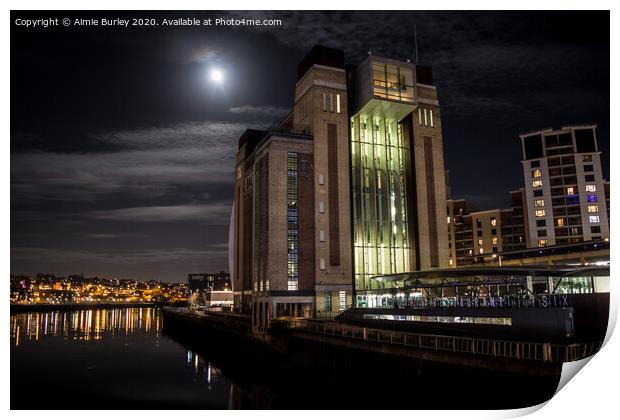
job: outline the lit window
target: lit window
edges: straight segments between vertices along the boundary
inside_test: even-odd
[[[330,291],[325,291],[324,300],[325,298],[325,311],[332,311],[332,292]]]
[[[322,243],[323,242],[325,241],[325,232],[324,230],[320,230],[319,239]]]
[[[484,254],[484,248],[479,248],[479,254]]]
[[[532,171],[532,177],[537,178],[541,177],[542,175],[541,170],[539,169],[535,169],[537,170]]]
[[[600,219],[598,215],[590,215],[589,218],[589,222],[592,223],[599,223],[600,221]]]
[[[422,125],[422,109],[420,108],[418,108],[418,115],[419,125]]]
[[[337,113],[341,113],[340,95],[341,94],[337,94],[336,97],[336,111]]]
[[[538,199],[540,200],[535,200],[534,203],[536,207],[544,207],[545,204],[543,199]]]
[[[319,204],[319,211],[320,213],[324,213],[325,211],[325,206],[323,201],[320,201]]]
[[[542,187],[543,185],[542,180],[538,179],[532,181],[532,187],[536,188],[537,187]]]
[[[491,226],[496,226],[497,224],[497,219],[494,217],[490,219],[490,222]]]
[[[539,247],[543,247],[547,246],[548,241],[545,239],[542,239],[538,240],[538,245]]]
[[[344,310],[346,307],[346,292],[344,291],[340,291],[339,294],[339,308],[340,310]]]
[[[556,220],[556,225],[559,227],[563,227],[565,224],[564,218],[559,218],[557,219]]]
[[[481,239],[478,240],[478,245],[483,245],[483,240]]]
[[[599,211],[598,206],[599,205],[588,205],[588,212],[591,213],[597,213]]]
[[[319,177],[318,183],[321,185],[325,184],[324,183],[324,175],[320,174]]]
[[[588,195],[587,197],[587,201],[592,203],[596,203],[598,200],[597,195]]]
[[[424,126],[428,126],[427,110],[425,109],[423,110],[424,116]]]
[[[596,192],[596,186],[594,185],[588,184],[590,185],[586,185],[586,191],[589,192]]]
[[[583,155],[583,162],[592,162],[592,155]]]
[[[325,270],[325,260],[326,259],[322,258],[320,260],[320,270]]]
[[[567,187],[566,190],[566,194],[569,195],[574,195],[574,187]]]
[[[449,265],[453,265],[453,259],[450,259],[449,261]]]
[[[538,211],[537,209],[535,213],[536,217],[544,217],[545,215],[545,210],[543,209],[539,209]]]
[[[447,222],[449,225],[451,221],[451,217],[449,216],[447,216]]]
[[[497,237],[493,237],[492,239],[492,243],[493,245],[497,245],[498,243],[498,239]]]
[[[433,127],[434,127],[434,122],[433,111],[431,110],[429,110],[430,116],[430,126]]]

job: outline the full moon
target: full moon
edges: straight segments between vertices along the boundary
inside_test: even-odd
[[[224,76],[222,72],[218,69],[212,69],[210,73],[210,76],[211,80],[218,83],[222,81]]]

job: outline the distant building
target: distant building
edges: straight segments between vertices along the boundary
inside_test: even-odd
[[[208,308],[213,307],[229,307],[233,305],[233,292],[230,274],[223,271],[216,273],[193,273],[188,275],[188,285],[190,304],[191,308],[202,307]]]
[[[609,224],[605,183],[602,173],[600,154],[598,150],[595,124],[566,126],[558,130],[547,129],[520,135],[523,153],[523,169],[525,185],[524,212],[528,234],[528,247],[540,247],[565,244],[609,238]]]

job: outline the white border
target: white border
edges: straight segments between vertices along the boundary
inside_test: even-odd
[[[599,354],[548,403],[534,409],[499,411],[482,411],[362,412],[347,413],[341,412],[291,412],[282,411],[254,412],[250,411],[209,413],[187,411],[178,414],[192,418],[212,415],[224,418],[250,417],[254,419],[302,417],[350,417],[375,418],[379,416],[428,416],[434,419],[471,418],[492,418],[515,417],[533,412],[532,417],[549,416],[561,418],[608,418],[612,412],[618,412],[618,397],[616,384],[620,376],[618,357],[620,347],[617,337],[612,337]],[[340,9],[364,10],[379,6],[401,9],[431,10],[543,10],[588,9],[611,10],[611,46],[618,46],[618,33],[617,26],[620,22],[616,12],[618,2],[591,0],[587,2],[573,0],[555,1],[528,0],[505,2],[471,0],[466,2],[450,1],[414,2],[402,0],[380,3],[363,0],[335,4],[334,0],[314,0],[304,3],[268,0],[257,2],[230,0],[223,5],[228,10],[288,10],[295,6],[315,10]],[[212,2],[179,0],[173,2],[157,0],[146,2],[112,0],[83,2],[62,0],[53,2],[39,0],[26,2],[8,1],[9,8],[19,10],[50,10],[51,5],[56,10],[201,10],[215,6]],[[2,185],[2,196],[5,204],[2,208],[4,225],[2,247],[4,258],[2,264],[6,278],[10,270],[10,243],[9,228],[10,206],[10,151],[9,147],[10,101],[10,24],[10,10],[5,8],[3,17],[5,24],[2,40],[4,62],[1,68],[3,73],[3,117],[5,138],[2,155],[4,181]],[[131,417],[144,416],[165,419],[174,414],[162,411],[148,412],[118,412],[113,414],[99,411],[47,412],[23,412],[9,412],[14,418],[30,418],[41,416],[64,419],[89,417],[102,418],[110,416]],[[9,347],[4,345],[2,393],[5,409],[9,410]],[[611,84],[611,110],[615,109],[615,100],[618,96],[618,82],[612,77]],[[618,75],[618,54],[611,48],[611,75]],[[618,313],[618,288],[611,285],[613,313]],[[618,158],[618,146],[611,141],[611,158]],[[6,338],[9,334],[9,324],[5,319],[1,334]],[[610,130],[610,139],[618,132],[612,119]],[[612,263],[612,284],[620,284],[617,278]],[[8,298],[2,301],[4,313],[8,313]],[[615,178],[617,171],[612,163],[610,178]],[[611,237],[616,238],[617,225],[613,224]],[[437,392],[451,392],[450,383],[446,383],[445,389]],[[612,214],[617,214],[616,208],[612,205]],[[616,194],[612,193],[614,204]],[[18,390],[25,393],[32,390]]]

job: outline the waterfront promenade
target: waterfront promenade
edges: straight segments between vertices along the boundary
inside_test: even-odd
[[[555,376],[561,374],[562,364],[591,356],[600,349],[602,342],[559,344],[539,342],[513,341],[471,337],[423,334],[363,327],[338,322],[307,319],[295,319],[281,323],[264,333],[252,334],[250,318],[243,315],[213,312],[193,312],[179,308],[165,308],[164,319],[170,320],[175,326],[185,324],[194,328],[196,335],[216,331],[221,334],[228,334],[239,339],[263,343],[267,350],[281,353],[290,352],[292,348],[304,348],[310,360],[316,355],[308,349],[317,348],[316,354],[335,353],[346,358],[348,353],[353,351],[369,354],[377,354],[383,357],[404,358],[473,368],[533,375]]]

